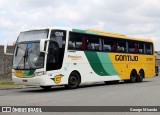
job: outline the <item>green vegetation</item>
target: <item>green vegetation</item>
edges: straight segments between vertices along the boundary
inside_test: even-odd
[[[15,82],[7,81],[0,81],[0,86],[10,86],[17,85],[13,83]]]

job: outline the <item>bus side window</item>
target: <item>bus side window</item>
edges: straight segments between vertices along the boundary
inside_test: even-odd
[[[84,36],[82,36],[82,50],[85,50],[86,48],[86,37]]]
[[[138,53],[143,54],[144,54],[144,47],[143,49],[144,45],[144,44],[140,42],[139,44]]]
[[[69,49],[75,49],[75,43],[73,41],[69,41],[68,46]]]
[[[94,50],[94,45],[90,43],[88,43],[87,48],[89,50]]]
[[[82,42],[76,42],[75,48],[78,50],[81,50],[82,48]]]
[[[134,47],[134,42],[132,41],[128,41],[128,45],[129,53],[134,53],[135,47],[134,49],[135,45]]]
[[[102,40],[103,42],[103,51],[107,52],[112,50],[112,46],[111,48],[112,43],[112,39],[110,38],[106,37]]]
[[[109,45],[104,45],[104,51],[111,51],[111,46]]]
[[[82,37],[83,35],[83,34],[72,32],[70,32],[70,35],[68,45],[68,49],[71,50],[82,50],[84,48],[85,48],[85,43],[82,42],[84,42]],[[85,41],[85,38],[84,39]],[[83,44],[82,45],[82,43],[83,43]],[[83,47],[83,48],[82,48],[82,47]]]
[[[134,52],[137,53],[138,53],[138,43],[135,43],[134,46]]]
[[[149,44],[144,45],[146,46],[146,54],[153,54],[153,45],[148,43]]]
[[[116,52],[114,51],[117,51],[117,42],[115,41],[113,42],[112,51]]]
[[[117,51],[120,52],[126,52],[126,41],[125,40],[121,40],[117,39]]]
[[[99,45],[103,44],[99,42],[101,42],[100,38],[96,38],[98,37],[94,35],[87,35],[86,38],[87,36],[86,41],[87,41],[86,44],[87,45],[86,48],[87,50],[96,51],[100,51],[103,49],[100,47],[103,47]]]

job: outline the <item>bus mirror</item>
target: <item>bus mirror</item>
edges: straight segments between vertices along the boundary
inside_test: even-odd
[[[45,51],[45,42],[50,40],[46,39],[41,39],[40,42],[40,52],[48,53]]]
[[[7,46],[9,45],[5,44],[4,47],[4,54],[9,55],[13,55],[13,53],[7,53]]]

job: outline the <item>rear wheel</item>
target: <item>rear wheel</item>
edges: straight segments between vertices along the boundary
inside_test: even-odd
[[[45,90],[47,90],[51,89],[52,86],[39,86]]]
[[[131,83],[135,83],[137,78],[137,72],[134,70],[133,70],[130,75],[130,81]]]
[[[142,71],[140,71],[137,77],[137,82],[142,82],[144,77],[144,72]]]
[[[64,86],[67,88],[71,89],[75,89],[79,87],[80,81],[80,75],[76,72],[72,72],[69,77],[68,81],[68,85]]]

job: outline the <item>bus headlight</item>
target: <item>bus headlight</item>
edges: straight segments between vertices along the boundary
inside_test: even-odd
[[[44,71],[40,72],[36,72],[34,75],[34,77],[44,75],[47,73]]]

